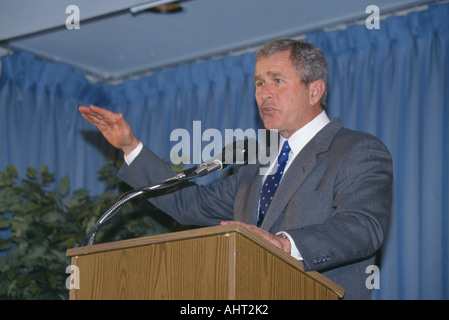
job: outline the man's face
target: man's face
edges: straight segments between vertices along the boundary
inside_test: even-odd
[[[321,112],[310,98],[312,94],[312,90],[310,85],[306,86],[295,72],[288,51],[285,51],[274,54],[267,58],[263,58],[257,61],[255,69],[255,78],[254,78],[256,89],[255,96],[258,106],[260,115],[266,129],[277,129],[282,136],[286,138],[290,137],[292,134],[310,121]]]

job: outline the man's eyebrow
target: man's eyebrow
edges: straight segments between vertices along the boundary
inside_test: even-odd
[[[282,73],[272,72],[267,72],[266,75],[271,78],[275,78],[282,77],[283,75]],[[262,81],[263,79],[263,77],[259,75],[256,75],[254,78],[254,82],[258,81]]]
[[[283,75],[282,73],[268,72],[267,71],[267,76],[272,77],[270,78],[275,78],[282,77]]]
[[[262,81],[262,77],[257,75],[254,77],[254,82],[261,81]]]

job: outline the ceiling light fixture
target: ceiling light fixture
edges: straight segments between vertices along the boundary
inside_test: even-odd
[[[143,4],[130,8],[130,13],[135,14],[139,13],[143,11],[150,10],[154,12],[163,13],[172,13],[182,11],[182,6],[181,8],[178,4],[179,0],[162,0],[158,1],[155,1]]]
[[[156,6],[147,10],[157,13],[166,13],[168,14],[180,12],[184,9],[177,3],[172,3],[164,5]]]

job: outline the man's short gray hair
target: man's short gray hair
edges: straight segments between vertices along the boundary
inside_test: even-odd
[[[319,49],[307,42],[290,39],[278,39],[270,42],[263,46],[256,54],[255,58],[256,62],[262,58],[267,58],[276,53],[286,51],[290,51],[290,57],[294,69],[305,85],[307,85],[314,81],[321,79],[325,82],[325,90],[321,98],[320,103],[323,110],[326,108],[327,92],[328,68],[326,59],[324,53]]]

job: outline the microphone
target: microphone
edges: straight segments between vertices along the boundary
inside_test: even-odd
[[[200,164],[200,166],[187,169],[175,176],[164,181],[164,183],[173,182],[181,179],[201,177],[218,170],[222,170],[230,164],[236,163],[243,164],[247,163],[249,158],[250,158],[257,154],[258,144],[255,138],[249,138],[251,139],[237,140],[230,143],[223,148],[221,153],[213,158]]]

